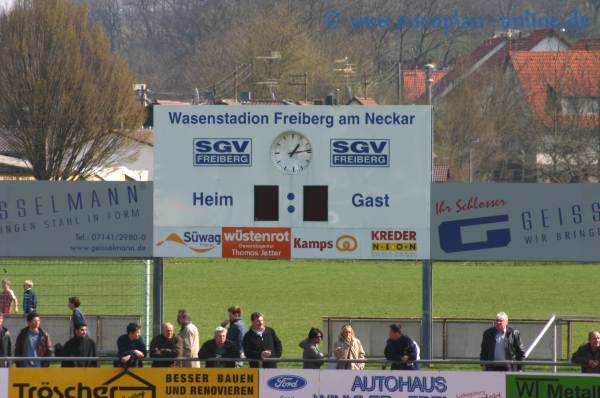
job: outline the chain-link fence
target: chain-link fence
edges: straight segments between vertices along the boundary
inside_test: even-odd
[[[19,258],[17,259],[0,259],[0,279],[9,279],[19,303],[19,313],[22,313],[23,285],[24,280],[32,280],[34,284],[33,289],[38,297],[38,312],[42,314],[71,314],[67,305],[68,297],[77,296],[81,301],[81,309],[84,314],[105,315],[145,315],[146,295],[146,266],[143,259],[39,259],[35,258],[27,259]]]

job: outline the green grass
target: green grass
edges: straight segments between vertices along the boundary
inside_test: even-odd
[[[372,317],[421,317],[421,262],[338,261],[310,261],[165,259],[164,319],[174,323],[178,308],[188,309],[199,328],[202,340],[210,338],[215,327],[227,316],[226,308],[237,303],[244,309],[244,320],[248,326],[250,312],[257,311],[264,312],[267,324],[275,328],[283,341],[285,357],[300,357],[301,353],[298,343],[312,326],[322,327],[321,316]],[[506,311],[512,319],[548,319],[552,314],[597,316],[597,300],[594,299],[600,274],[600,264],[536,263],[452,263],[434,262],[434,317],[468,317],[492,319],[498,311]],[[84,311],[88,313],[141,314],[143,310],[144,265],[140,260],[16,260],[2,259],[0,263],[0,271],[13,280],[19,300],[22,295],[22,279],[33,279],[45,313],[67,314],[66,300],[69,295],[82,296]],[[573,348],[585,341],[587,331],[600,326],[593,324],[580,324],[574,328]]]
[[[241,305],[245,311],[246,324],[251,311],[260,311],[265,314],[266,322],[277,330],[283,342],[285,357],[297,357],[302,354],[297,345],[311,326],[322,327],[321,316],[382,317],[421,317],[421,264],[414,262],[331,261],[265,261],[168,259],[165,263],[165,319],[173,321],[178,308],[188,308],[201,330],[202,337],[208,338],[214,328],[226,315],[226,307],[235,304]],[[563,315],[597,315],[597,301],[587,298],[596,291],[596,282],[600,277],[600,264],[486,263],[441,263],[434,263],[434,290],[433,305],[435,317],[479,317],[492,319],[498,311],[506,311],[512,319],[548,319],[552,313]],[[588,328],[599,326],[586,324],[575,328],[574,346],[584,341]]]
[[[40,314],[71,314],[66,304],[69,296],[79,296],[82,301],[82,308],[86,313],[95,314],[105,314],[136,315],[142,312],[144,300],[144,264],[141,260],[101,259],[73,260],[55,259],[1,259],[0,264],[0,279],[8,278],[12,283],[12,287],[17,297],[21,311],[23,292],[23,281],[30,278],[34,283],[34,290],[38,296],[39,310]]]

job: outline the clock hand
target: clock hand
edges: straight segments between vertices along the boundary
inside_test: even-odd
[[[290,152],[288,153],[290,158],[294,155],[300,146],[300,144],[297,144],[294,149]]]

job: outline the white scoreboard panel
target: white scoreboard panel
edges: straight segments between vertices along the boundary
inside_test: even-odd
[[[154,256],[265,258],[350,258],[423,259],[429,257],[431,154],[431,112],[429,106],[187,106],[163,106],[155,108]]]

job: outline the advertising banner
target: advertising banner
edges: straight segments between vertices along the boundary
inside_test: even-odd
[[[505,375],[500,373],[465,372],[376,371],[309,370],[278,369],[260,371],[260,398],[321,398],[340,397],[363,398],[432,398],[436,397],[469,398],[505,398]]]
[[[72,368],[66,369],[56,368],[36,369],[12,368],[9,372],[9,391],[8,398],[29,398],[34,397],[53,398],[76,397],[103,398],[166,398],[170,397],[187,398],[202,396],[208,396],[218,398],[258,398],[258,369],[189,369],[165,368],[133,369],[128,370],[117,368]]]
[[[507,374],[506,379],[506,386],[507,398],[553,398],[582,397],[595,398],[600,397],[600,378],[596,375],[572,375],[550,374]]]
[[[0,368],[0,396],[3,397],[8,397],[9,376],[9,373],[7,368]]]
[[[160,247],[162,255],[166,257],[188,257],[191,255],[198,257],[221,257],[222,243],[222,232],[221,228],[209,227],[189,227],[185,228],[179,227],[170,227],[168,228],[159,228],[155,231],[157,238],[156,247]]]
[[[250,227],[223,227],[223,244],[222,254],[224,258],[286,259],[290,259],[291,241],[291,232],[290,228]]]
[[[181,234],[204,228],[223,228],[222,257],[253,258],[350,258],[420,259],[429,257],[431,154],[431,108],[427,106],[348,106],[344,107],[262,106],[162,106],[155,109],[155,181],[154,200],[155,256],[171,256],[174,245],[162,243],[169,234],[179,234],[180,256],[211,256],[218,251],[188,250],[192,243]],[[297,239],[327,242],[325,248],[295,244],[292,239],[274,242],[262,239],[268,228],[298,229]],[[355,249],[352,238],[345,239],[340,250],[330,247],[341,235],[321,231],[355,229],[365,235],[364,244]],[[366,233],[370,231],[399,231],[395,234]]]
[[[292,258],[341,258],[356,259],[365,258],[368,254],[366,250],[368,244],[365,238],[368,232],[358,229],[325,229],[303,228],[294,228],[292,231]]]
[[[600,256],[600,188],[597,184],[449,184],[432,184],[431,229],[431,257],[435,260],[505,260],[596,261]]]
[[[282,396],[288,398],[315,398],[319,393],[319,370],[301,369],[260,369],[259,386],[260,398],[281,398]]]
[[[0,257],[55,257],[151,257],[153,252],[152,221],[152,182],[60,182],[38,181],[2,181],[0,192]]]

